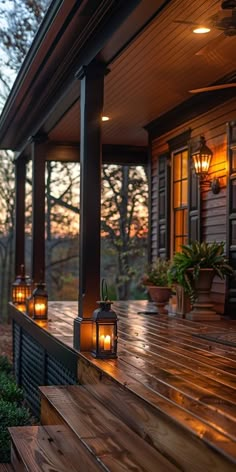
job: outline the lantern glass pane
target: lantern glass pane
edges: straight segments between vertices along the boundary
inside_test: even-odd
[[[34,305],[32,295],[30,298],[29,296],[26,300],[26,311],[29,316],[33,316],[33,311]]]
[[[98,346],[99,352],[103,352],[112,351],[114,350],[114,346],[115,338],[114,331],[115,327],[114,324],[99,324],[98,327]]]
[[[34,295],[34,317],[36,318],[45,317],[47,314],[47,297],[41,296],[36,295],[35,297]]]
[[[202,173],[201,172],[201,164],[200,155],[198,154],[194,154],[193,157],[194,166],[196,174]]]
[[[19,284],[12,287],[12,299],[13,303],[20,304],[24,304],[26,303],[26,299],[31,295],[31,286],[29,285],[23,284]]]
[[[96,343],[97,339],[97,327],[96,323],[93,323],[92,330],[92,349],[95,353],[97,349]]]

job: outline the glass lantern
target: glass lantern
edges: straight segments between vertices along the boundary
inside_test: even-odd
[[[26,299],[26,311],[27,315],[30,315],[28,316],[33,317],[33,312],[34,302],[33,295],[32,295]]]
[[[12,284],[12,302],[17,305],[23,305],[26,303],[26,299],[31,296],[32,292],[32,284],[30,278],[27,276],[25,276],[24,265],[21,265],[21,271],[20,275],[17,276],[15,281]]]
[[[93,345],[92,354],[97,358],[105,359],[117,357],[117,316],[115,312],[111,310],[111,301],[99,301],[100,307],[93,312]]]
[[[207,175],[210,165],[213,154],[212,152],[206,144],[206,139],[202,136],[201,136],[199,144],[196,150],[192,153],[192,157],[196,174],[200,176],[202,178]]]
[[[34,290],[32,296],[33,300],[32,315],[33,319],[38,320],[45,320],[47,319],[48,307],[48,294],[45,288],[45,284],[40,282]]]

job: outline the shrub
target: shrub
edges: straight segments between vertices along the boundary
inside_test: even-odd
[[[162,258],[157,258],[147,269],[145,273],[142,278],[142,283],[146,285],[151,285],[164,287],[169,286],[168,272],[170,267],[170,261]]]
[[[8,373],[12,372],[12,367],[7,357],[5,356],[0,356],[0,372],[4,371],[4,372]]]
[[[10,435],[8,431],[8,427],[15,426],[22,426],[28,424],[32,424],[33,420],[29,409],[24,406],[23,401],[23,390],[17,386],[12,375],[12,368],[7,358],[0,356],[0,462],[9,462],[10,458]]]

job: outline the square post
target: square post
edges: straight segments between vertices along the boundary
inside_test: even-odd
[[[82,68],[76,76],[81,82],[81,122],[80,145],[80,248],[79,259],[80,263],[79,268],[79,314],[74,323],[74,347],[81,351],[90,351],[92,348],[92,315],[100,296],[100,238],[101,204],[101,170],[102,158],[101,121],[103,106],[105,65],[97,63],[92,63],[87,67]]]
[[[46,151],[47,145],[45,141],[43,142],[41,138],[34,137],[32,141],[32,255],[31,259],[32,265],[32,278],[34,283],[45,282],[45,169]]]
[[[15,224],[15,238],[14,242],[15,250],[15,278],[20,274],[21,270],[21,265],[25,263],[25,194],[26,172],[26,164],[24,155],[19,157],[19,158],[15,160]]]

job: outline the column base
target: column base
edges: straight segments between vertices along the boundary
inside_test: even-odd
[[[89,318],[85,319],[78,317],[74,320],[74,333],[73,346],[75,349],[79,351],[83,351],[87,352],[92,351],[92,334],[93,320]]]
[[[204,304],[196,303],[191,311],[186,314],[186,319],[193,321],[216,321],[221,319],[221,316],[214,311],[213,309],[213,305],[211,304]]]

